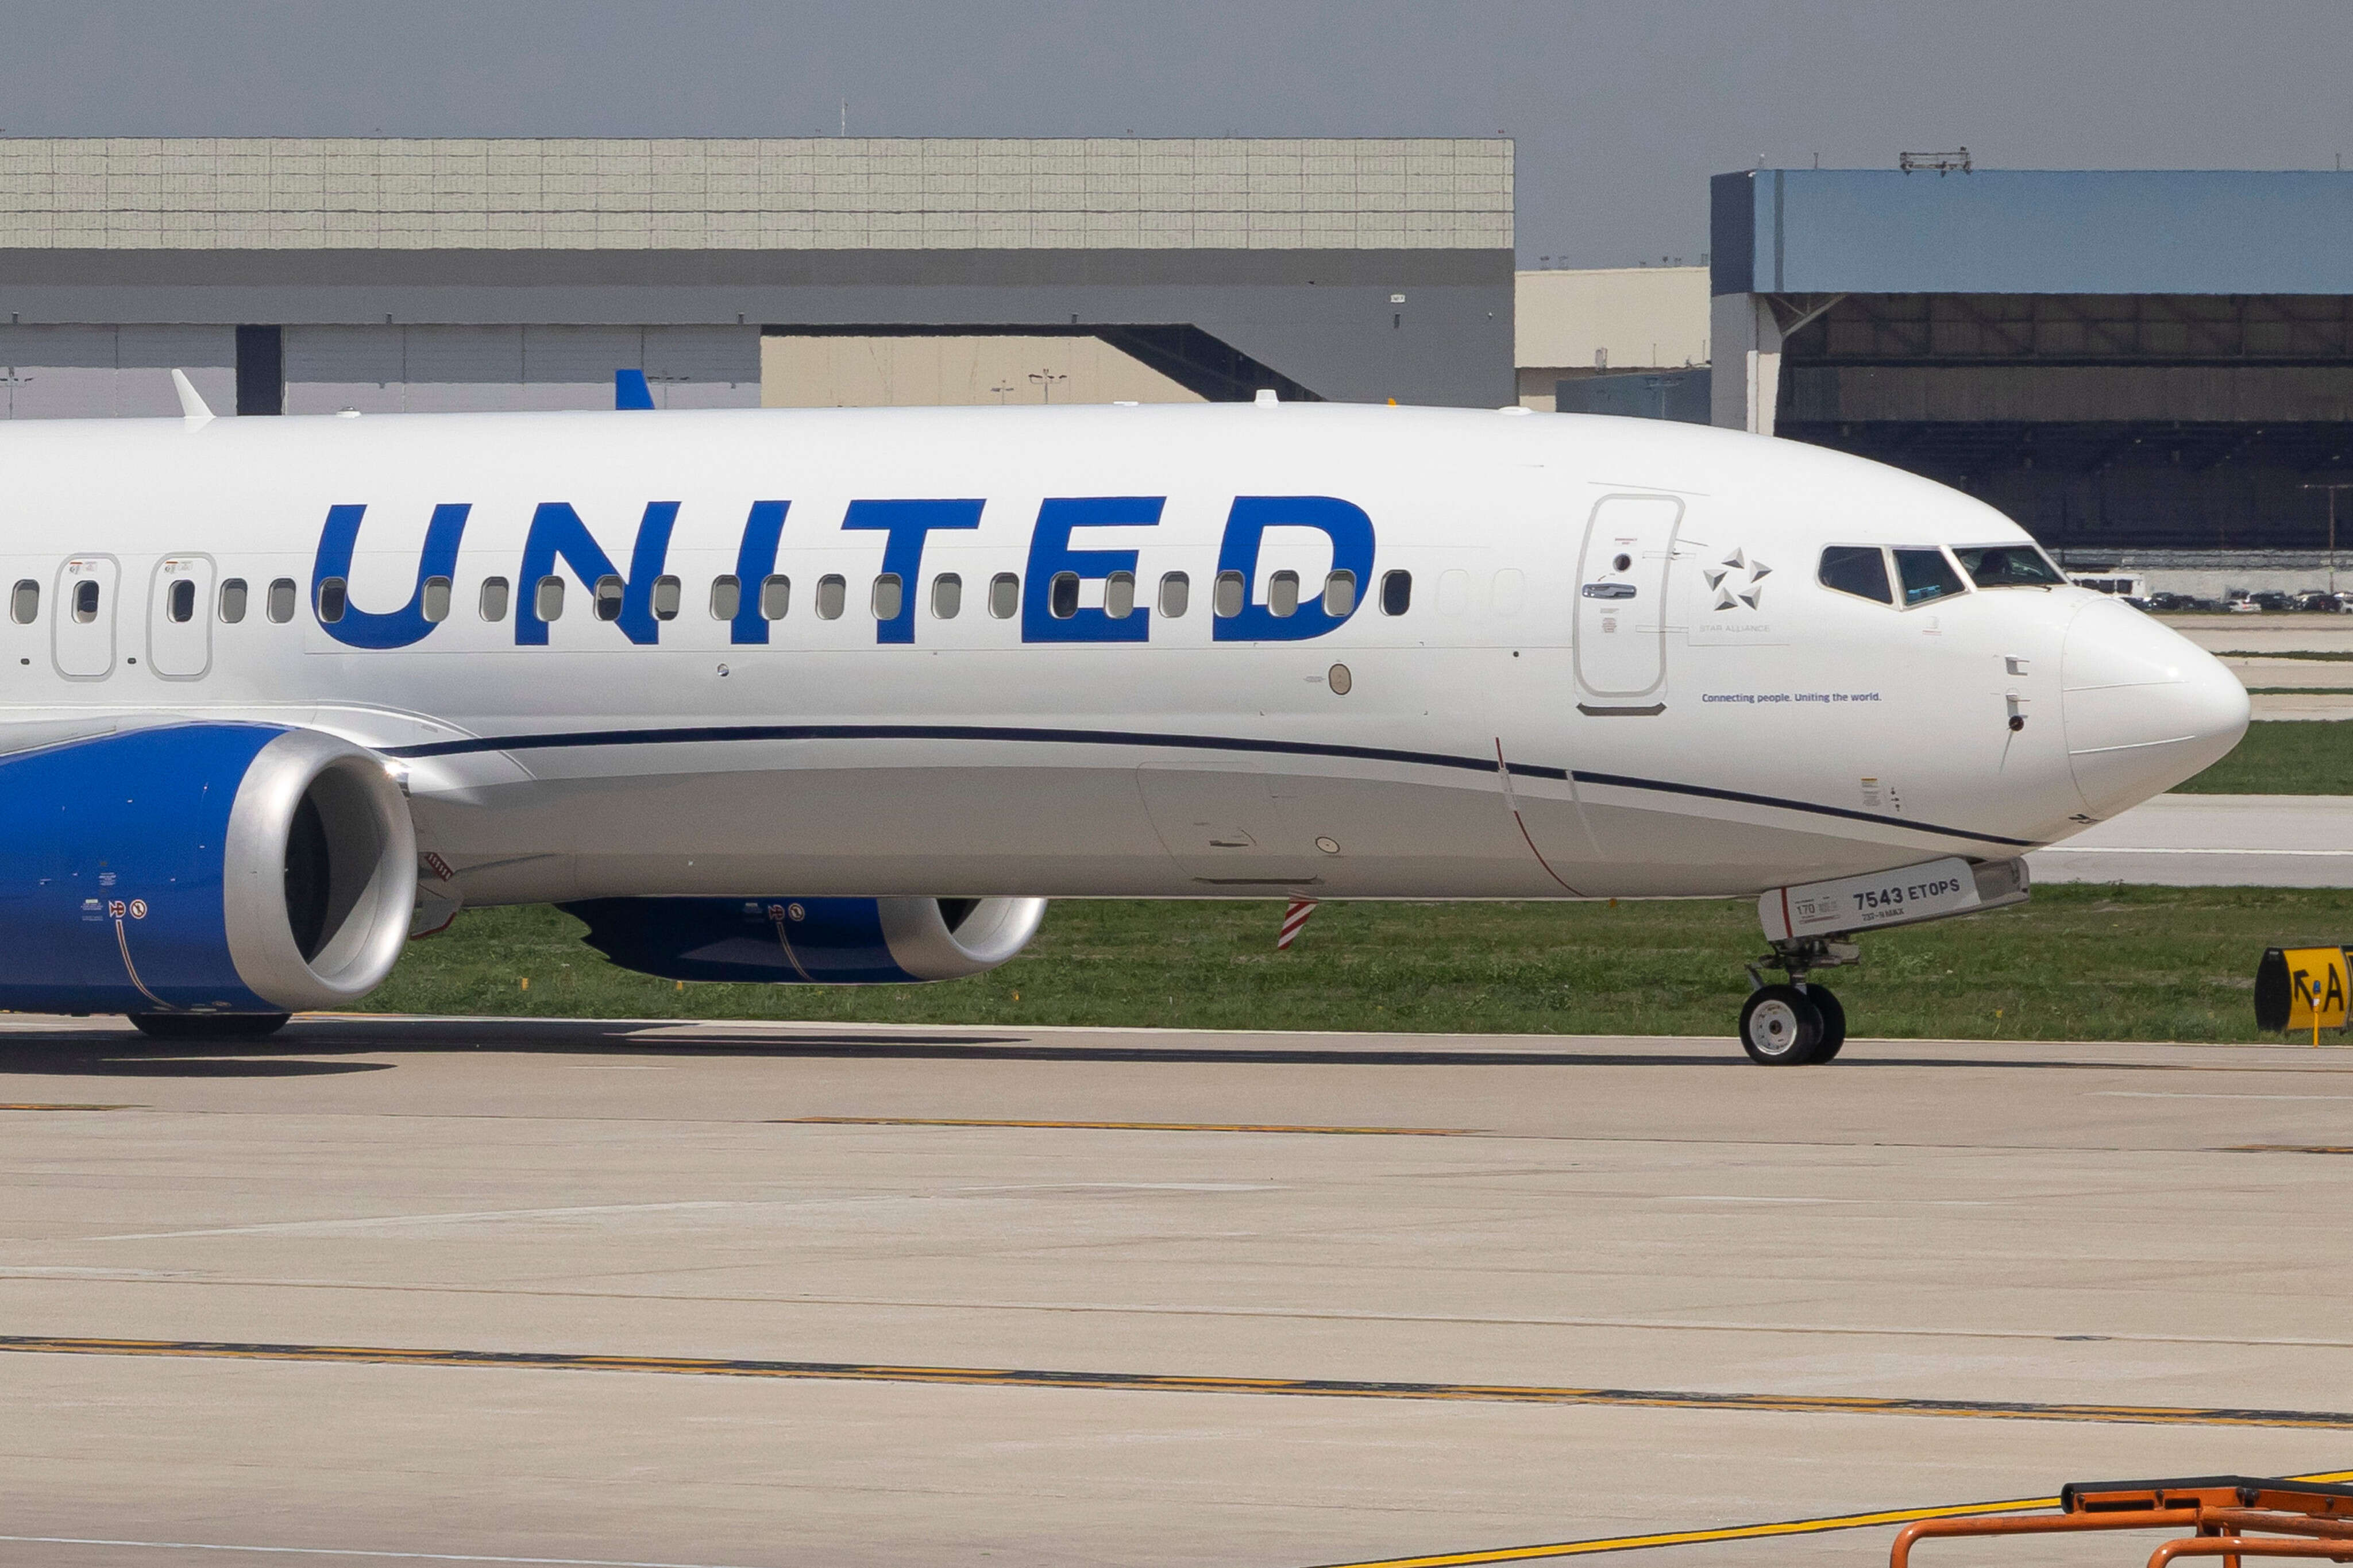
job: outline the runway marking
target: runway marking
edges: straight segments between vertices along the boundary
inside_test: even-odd
[[[1747,1411],[1787,1414],[1883,1415],[2145,1425],[2353,1430],[2353,1412],[2152,1406],[1486,1384],[950,1367],[603,1354],[1,1335],[0,1352],[633,1373],[828,1381],[861,1381],[983,1386],[1560,1405]]]
[[[248,1545],[229,1543],[0,1535],[0,1542],[103,1546],[256,1554],[290,1554],[365,1559],[506,1564],[557,1565],[561,1568],[727,1568],[727,1565],[629,1560],[603,1560],[306,1547]]]
[[[268,1289],[491,1297],[539,1300],[747,1304],[771,1308],[878,1307],[931,1311],[976,1311],[1521,1327],[1806,1336],[2214,1345],[2349,1350],[2353,1338],[2069,1332],[2055,1329],[1954,1329],[1922,1326],[1831,1325],[1725,1320],[1385,1312],[1269,1307],[1239,1308],[1181,1302],[1124,1303],[980,1299],[935,1299],[575,1289],[401,1283],[335,1279],[293,1279],[123,1268],[0,1264],[0,1281],[39,1281],[57,1277],[191,1289]],[[2304,1152],[2304,1146],[2280,1146],[2289,1152]]]
[[[1729,1527],[1613,1537],[1524,1546],[1377,1560],[1330,1565],[1334,1568],[1452,1568],[1730,1541],[1768,1538],[1905,1524],[1926,1520],[2058,1509],[2057,1496],[1865,1512]],[[2353,1479],[2353,1470],[2301,1475],[2284,1479],[2304,1482],[2337,1482]]]
[[[986,1129],[1086,1130],[1368,1136],[1454,1137],[1493,1136],[1472,1129],[1409,1127],[1044,1120],[813,1116],[771,1120],[771,1125],[904,1126]]]
[[[132,1104],[66,1103],[21,1102],[17,1103],[0,1103],[0,1111],[40,1112],[45,1111],[103,1111],[142,1108]]]

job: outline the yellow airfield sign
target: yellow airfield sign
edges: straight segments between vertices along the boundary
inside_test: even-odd
[[[2285,1026],[2288,1030],[2342,1029],[2347,1024],[2348,986],[2346,951],[2341,946],[2284,950],[2290,984],[2290,1006]]]

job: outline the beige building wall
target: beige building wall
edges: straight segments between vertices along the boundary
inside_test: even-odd
[[[887,406],[1204,402],[1199,395],[1097,338],[1049,336],[768,336],[761,343],[762,405],[770,407]]]
[[[1506,139],[1230,139],[812,138],[746,139],[0,138],[0,248],[435,249],[1508,248],[1513,243],[1513,144]]]
[[[1626,268],[1521,271],[1515,276],[1515,354],[1522,405],[1552,412],[1558,380],[1610,371],[1684,367],[1710,363],[1709,269],[1704,267],[1640,267]]]

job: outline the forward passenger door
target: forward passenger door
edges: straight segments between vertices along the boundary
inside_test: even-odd
[[[1576,663],[1581,712],[1650,716],[1663,710],[1665,693],[1665,614],[1669,572],[1683,508],[1674,496],[1620,494],[1598,501],[1588,525],[1577,576]]]

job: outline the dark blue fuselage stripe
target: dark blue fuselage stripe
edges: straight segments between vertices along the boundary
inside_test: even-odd
[[[510,751],[597,747],[822,740],[944,740],[991,742],[1105,745],[1341,758],[1493,773],[1498,763],[1486,758],[1333,743],[1176,733],[1021,727],[898,724],[806,724],[690,727],[576,731],[473,738],[382,749],[388,757],[413,759]],[[1771,807],[2009,847],[2033,847],[2033,841],[1933,825],[1845,808],[1721,788],[1516,763],[1508,767],[1514,776],[1587,783]]]

